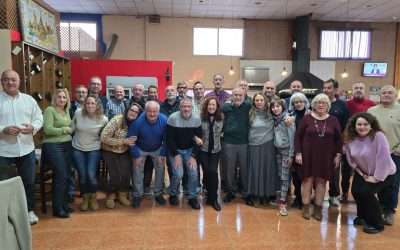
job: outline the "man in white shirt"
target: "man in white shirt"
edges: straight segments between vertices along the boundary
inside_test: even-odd
[[[18,73],[12,70],[5,70],[1,76],[1,83],[3,90],[0,94],[0,164],[15,164],[22,179],[24,186],[27,200],[28,216],[31,224],[36,224],[39,219],[34,213],[35,199],[35,165],[36,161],[35,150],[33,135],[37,133],[41,128],[43,124],[43,119],[42,112],[35,100],[31,96],[24,94],[19,91],[20,79]]]

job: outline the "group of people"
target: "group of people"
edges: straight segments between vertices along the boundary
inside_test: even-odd
[[[126,100],[123,86],[115,85],[113,97],[109,100],[100,94],[102,83],[100,77],[92,76],[88,88],[80,84],[74,88],[75,100],[71,101],[67,89],[58,89],[54,92],[51,105],[42,112],[34,99],[18,90],[20,82],[18,74],[10,69],[2,72],[1,83],[4,91],[0,95],[0,163],[6,164],[15,163],[24,182],[31,224],[37,223],[38,219],[34,212],[34,168],[36,160],[32,136],[43,126],[44,135],[42,149],[43,162],[52,165],[54,174],[52,203],[53,215],[62,218],[68,218],[73,209],[68,205],[74,182],[73,169],[77,170],[81,199],[80,210],[97,210],[98,166],[102,158],[108,169],[108,180],[105,207],[114,208],[116,199],[123,205],[139,208],[144,194],[148,193],[154,170],[153,190],[155,201],[160,205],[167,204],[162,192],[168,185],[169,203],[174,206],[179,204],[179,196],[182,189],[190,206],[195,210],[201,209],[197,198],[202,192],[206,199],[206,203],[218,211],[222,210],[218,200],[218,186],[221,179],[221,189],[226,192],[222,200],[227,203],[235,199],[240,192],[245,203],[256,207],[273,202],[278,202],[280,216],[288,216],[287,199],[293,181],[295,199],[291,206],[301,208],[303,218],[310,220],[310,206],[314,190],[314,219],[322,220],[322,207],[327,182],[329,182],[329,204],[335,206],[347,202],[351,176],[353,168],[355,172],[351,191],[357,204],[357,217],[354,221],[354,225],[363,225],[366,233],[375,233],[383,231],[385,225],[393,225],[395,210],[398,204],[400,152],[400,106],[396,100],[396,89],[389,84],[381,88],[381,102],[378,106],[364,97],[365,85],[361,83],[353,84],[353,98],[344,102],[337,98],[338,81],[330,79],[324,83],[323,93],[315,96],[311,102],[302,92],[302,83],[296,80],[291,83],[292,96],[284,100],[277,97],[275,83],[271,81],[266,82],[262,92],[248,97],[248,83],[244,80],[238,81],[231,95],[223,88],[225,82],[223,75],[218,73],[213,76],[214,90],[206,95],[204,85],[200,80],[193,84],[193,97],[187,96],[188,84],[184,81],[178,82],[177,87],[169,86],[165,89],[165,101],[159,101],[157,85],[148,87],[148,98],[144,99],[144,85],[138,84],[132,87],[133,96]],[[340,174],[342,174],[342,195],[340,200]],[[131,192],[132,198],[126,195]]]

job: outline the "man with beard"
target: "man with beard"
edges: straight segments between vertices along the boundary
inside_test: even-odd
[[[268,101],[270,101],[274,98],[279,98],[276,94],[276,86],[275,82],[271,81],[268,81],[264,84],[263,89],[263,93],[268,99]],[[287,108],[289,108],[288,106]]]

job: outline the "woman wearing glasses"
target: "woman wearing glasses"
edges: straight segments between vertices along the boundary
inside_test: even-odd
[[[322,220],[322,205],[324,198],[327,180],[329,180],[335,167],[339,167],[342,149],[342,142],[339,122],[335,117],[328,114],[331,104],[329,98],[324,94],[319,94],[313,100],[311,104],[312,109],[312,113],[303,117],[298,126],[295,137],[295,143],[296,161],[299,165],[298,168],[300,177],[302,180],[301,193],[303,206],[302,211],[303,219],[310,220],[309,208],[310,198],[313,186],[315,186],[315,195],[314,218],[319,221]]]
[[[123,115],[118,115],[113,117],[101,133],[102,151],[102,155],[104,160],[107,165],[109,172],[109,181],[106,192],[106,200],[105,207],[111,209],[115,207],[114,198],[115,200],[115,193],[118,193],[118,200],[122,205],[129,206],[130,202],[127,198],[127,193],[130,189],[130,182],[132,161],[130,153],[129,147],[134,145],[136,141],[136,137],[132,136],[133,137],[126,138],[129,127],[136,119],[140,114],[142,110],[139,104],[133,102],[125,111]]]

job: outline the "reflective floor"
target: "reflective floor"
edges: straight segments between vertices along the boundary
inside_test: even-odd
[[[238,198],[228,204],[221,203],[222,211],[216,212],[202,201],[202,207],[200,211],[196,211],[189,207],[186,200],[180,203],[179,208],[168,205],[164,207],[154,204],[153,197],[145,197],[140,208],[136,210],[130,207],[124,207],[117,202],[115,209],[104,209],[105,196],[100,194],[100,210],[83,212],[78,211],[80,199],[76,199],[74,206],[76,212],[72,213],[70,219],[60,219],[38,213],[40,220],[37,225],[32,226],[33,240],[33,249],[207,249],[299,249],[400,249],[400,218],[397,218],[397,224],[391,227],[387,226],[384,232],[376,235],[369,235],[362,232],[362,228],[353,226],[352,221],[356,215],[356,208],[354,202],[338,207],[329,207],[328,201],[324,203],[323,212],[323,221],[319,222],[312,218],[308,222],[302,218],[300,210],[289,208],[287,217],[279,216],[277,208],[272,206],[257,208],[246,206],[242,200]]]

